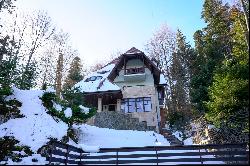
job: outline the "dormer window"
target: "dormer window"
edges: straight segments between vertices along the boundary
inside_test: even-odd
[[[104,74],[108,72],[110,72],[105,70],[103,71],[96,72],[99,74]]]
[[[100,80],[104,77],[100,76],[93,76],[88,78],[84,81],[86,82],[93,81]]]

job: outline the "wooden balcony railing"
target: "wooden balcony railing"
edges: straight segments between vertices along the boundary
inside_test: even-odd
[[[143,67],[135,68],[137,67],[133,68],[130,68],[126,69],[125,75],[126,73],[126,75],[135,74],[145,73],[145,68]]]

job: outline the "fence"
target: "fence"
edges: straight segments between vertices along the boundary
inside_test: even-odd
[[[69,164],[76,164],[85,165],[92,164],[96,165],[103,164],[112,164],[116,165],[127,164],[141,164],[145,165],[147,164],[151,165],[170,164],[174,165],[175,164],[246,164],[246,166],[249,162],[249,156],[247,148],[247,144],[242,144],[204,145],[193,145],[171,146],[161,146],[139,147],[110,148],[101,148],[98,153],[87,153],[80,149],[73,146],[53,141],[50,146],[50,153],[47,159],[49,162],[49,164],[53,164],[62,163],[66,165]]]

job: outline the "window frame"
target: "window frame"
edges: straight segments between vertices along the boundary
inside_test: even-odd
[[[151,97],[140,97],[138,98],[128,98],[122,99],[121,106],[122,104],[121,109],[121,111],[125,113],[141,112],[151,112],[152,110],[152,106]],[[129,108],[133,105],[129,103],[131,102],[134,102],[134,109],[131,109],[135,111],[131,111]],[[140,110],[142,109],[139,109],[138,104],[139,106],[139,102],[142,102],[142,107],[143,105],[142,111],[137,111]],[[150,111],[146,110],[146,106],[144,105],[147,105],[150,104]],[[149,103],[145,104],[147,103],[145,102],[151,102]]]

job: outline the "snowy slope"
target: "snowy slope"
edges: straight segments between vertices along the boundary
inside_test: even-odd
[[[22,102],[22,106],[20,108],[20,113],[26,117],[21,118],[11,119],[4,123],[0,125],[0,137],[7,136],[13,136],[20,141],[20,144],[29,146],[34,153],[41,147],[46,144],[50,140],[47,138],[57,138],[59,141],[66,133],[68,128],[67,124],[61,121],[57,122],[48,114],[46,112],[39,97],[45,92],[41,90],[21,90],[14,88],[13,89],[15,93],[7,98],[10,99],[16,98],[18,101]]]
[[[15,98],[21,102],[22,102],[22,106],[19,108],[21,113],[26,117],[20,118],[12,119],[0,125],[0,137],[7,136],[14,136],[23,145],[29,146],[33,152],[36,153],[30,156],[23,158],[21,162],[14,162],[9,159],[7,163],[10,164],[49,164],[40,154],[36,154],[37,150],[48,142],[50,138],[57,138],[59,141],[66,134],[68,127],[65,123],[61,121],[57,122],[48,114],[46,112],[39,97],[45,92],[41,90],[21,90],[14,88],[14,94],[7,99],[13,99]],[[152,131],[117,130],[105,128],[100,128],[84,124],[80,125],[73,125],[74,128],[79,130],[80,132],[79,144],[76,144],[70,140],[69,144],[80,147],[87,151],[93,152],[100,148],[109,148],[130,147],[157,146],[169,146],[169,143],[163,136]],[[31,162],[35,157],[38,161],[36,162]],[[187,156],[171,157],[174,158],[182,158]],[[187,143],[184,144],[192,144],[191,140]],[[185,150],[179,152],[181,153],[186,152]],[[216,162],[216,164],[223,163],[221,162]],[[147,152],[138,152],[141,153],[149,153]],[[4,164],[4,162],[0,162],[0,164]],[[213,162],[206,162],[211,164]],[[187,163],[190,164],[196,164],[194,163]]]
[[[101,148],[110,148],[129,147],[133,147],[154,146],[169,146],[170,144],[163,136],[152,131],[146,131],[122,130],[117,130],[105,128],[100,128],[83,124],[84,125],[74,125],[73,127],[77,129],[80,129],[81,133],[79,143],[91,146],[98,146]]]

